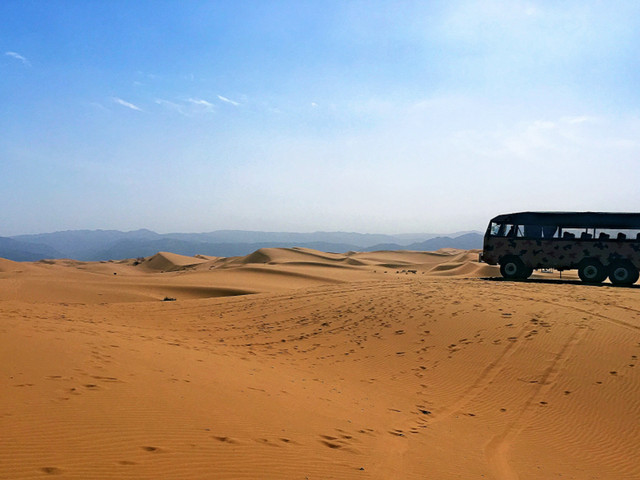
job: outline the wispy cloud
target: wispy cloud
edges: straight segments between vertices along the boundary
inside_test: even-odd
[[[189,97],[188,102],[194,105],[202,106],[208,108],[213,108],[214,106],[213,104],[205,100],[201,99],[194,98],[190,98]]]
[[[156,98],[155,103],[166,108],[177,112],[182,115],[187,115],[187,113],[183,107],[183,106],[171,101],[163,99],[157,99]]]
[[[206,100],[198,98],[189,98],[185,100],[180,100],[176,102],[158,98],[155,103],[184,116],[189,117],[199,114],[206,113],[212,113],[215,109],[215,105]]]
[[[217,98],[223,102],[228,103],[235,106],[239,106],[241,104],[228,98],[220,95],[218,95]]]
[[[108,111],[109,111],[109,109],[100,103],[96,102],[90,102],[88,105],[99,110]]]
[[[16,52],[10,51],[8,51],[4,53],[6,54],[4,55],[9,56],[16,59],[20,61],[26,66],[31,66],[31,64],[25,57],[21,55]]]
[[[117,97],[113,97],[112,100],[116,103],[133,110],[140,111],[142,111],[142,109],[135,105],[122,99]]]
[[[593,122],[597,121],[597,117],[584,115],[583,116],[579,116],[567,117],[564,119],[567,123],[572,124],[576,124],[588,122]]]

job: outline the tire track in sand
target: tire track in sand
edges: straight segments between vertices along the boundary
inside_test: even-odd
[[[429,421],[430,424],[445,419],[458,411],[472,400],[489,386],[508,364],[509,358],[519,349],[522,344],[521,340],[534,329],[525,323],[521,328],[513,340],[509,342],[496,359],[487,365],[475,381],[463,394],[457,401],[442,410]]]
[[[400,432],[406,432],[445,420],[461,409],[489,386],[508,364],[509,360],[522,344],[521,339],[531,331],[531,326],[526,324],[521,327],[515,339],[505,347],[494,361],[487,365],[470,387],[466,389],[460,398],[454,403],[440,411],[437,415],[430,416],[428,420],[421,416],[417,421],[413,418],[405,422],[401,429],[395,431]],[[401,479],[406,478],[404,471],[404,456],[409,447],[407,438],[403,435],[395,435],[391,438],[385,437],[380,443],[380,448],[385,454],[380,456],[379,471],[385,474],[385,478],[392,479]]]
[[[537,302],[563,308],[569,309],[596,317],[622,328],[638,331],[640,330],[640,325],[636,325],[619,319],[610,317],[590,310],[573,305],[569,305],[545,299],[528,297],[520,295],[504,293],[501,295],[508,297],[524,300],[533,300]],[[629,311],[640,313],[636,310],[629,307],[616,305],[610,305],[610,307],[617,308]],[[602,305],[596,303],[595,305],[601,307]]]
[[[499,480],[518,480],[519,476],[516,471],[511,468],[508,457],[511,446],[517,437],[531,422],[534,410],[535,400],[555,386],[559,373],[568,359],[571,352],[582,339],[588,330],[578,326],[555,356],[551,364],[545,371],[541,380],[535,390],[529,397],[514,420],[509,423],[503,432],[493,437],[485,448],[485,456],[487,463],[495,478]]]

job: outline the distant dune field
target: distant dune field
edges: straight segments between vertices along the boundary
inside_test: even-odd
[[[74,479],[533,479],[640,479],[640,305],[637,288],[582,286],[573,274],[535,274],[530,281],[509,282],[498,279],[499,269],[477,262],[478,252],[447,249],[431,252],[391,251],[337,254],[305,249],[263,249],[243,257],[189,257],[163,252],[139,261],[95,262],[59,260],[24,263],[0,260],[0,479],[56,477]]]

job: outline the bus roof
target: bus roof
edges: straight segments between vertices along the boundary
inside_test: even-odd
[[[530,225],[559,226],[569,228],[591,228],[620,229],[635,229],[640,228],[640,213],[619,213],[597,212],[519,212],[499,215],[493,218],[491,222],[520,225]]]

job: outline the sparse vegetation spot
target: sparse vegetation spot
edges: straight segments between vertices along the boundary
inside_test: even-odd
[[[167,297],[164,297],[163,301],[176,301],[176,298],[165,296]]]

